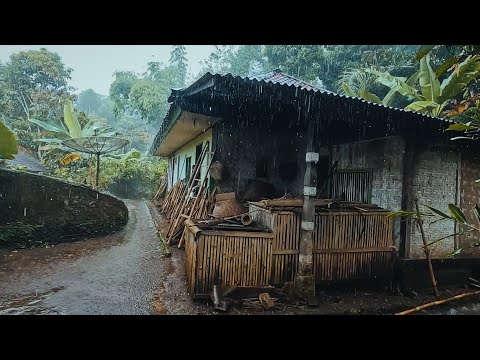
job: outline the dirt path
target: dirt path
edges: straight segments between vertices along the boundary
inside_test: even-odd
[[[181,254],[166,258],[162,255],[163,249],[157,236],[149,210],[145,202],[126,200],[130,219],[125,229],[115,234],[104,237],[44,248],[20,250],[0,250],[0,314],[195,314],[201,312],[192,302],[186,293]]]

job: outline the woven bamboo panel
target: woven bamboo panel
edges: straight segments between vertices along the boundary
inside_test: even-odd
[[[190,232],[186,242],[186,270],[187,284],[191,294],[208,294],[212,289],[214,285],[258,286],[269,285],[270,281],[272,254],[272,235],[267,233],[232,232],[232,236],[225,232],[203,232],[198,234],[196,240]]]
[[[192,296],[209,294],[214,285],[256,286],[273,285],[280,285],[288,281],[292,281],[297,271],[301,234],[301,214],[293,212],[281,211],[273,214],[273,233],[264,233],[205,231],[199,232],[196,238],[189,230],[185,245],[187,285]],[[313,265],[316,282],[336,280],[365,279],[384,277],[391,272],[393,248],[393,227],[392,220],[386,217],[386,211],[369,211],[368,213],[344,212],[316,213],[315,222],[316,229],[313,239]]]
[[[370,279],[382,276],[391,273],[393,247],[393,238],[392,221],[386,217],[386,211],[379,211],[360,214],[355,212],[341,212],[317,213],[315,219],[315,230],[313,238],[313,264],[316,282],[335,280]],[[301,235],[301,214],[283,211],[274,214],[274,236],[272,255],[272,284],[278,285],[288,281],[292,281],[297,270]]]
[[[192,295],[194,294],[195,286],[196,261],[197,248],[197,244],[195,240],[195,235],[186,229],[185,252],[185,267],[187,283],[187,287],[190,294]]]
[[[288,281],[293,281],[295,275],[297,271],[300,238],[300,231],[301,217],[297,214],[293,212],[280,212],[274,214],[274,225],[273,223],[274,236],[272,253],[273,257],[272,262],[272,276],[271,280],[272,284],[281,284]]]
[[[386,217],[386,212],[370,212],[362,214],[351,212],[333,212],[331,213],[317,213],[315,219],[316,230],[314,234],[313,245],[313,264],[316,281],[356,279],[369,279],[384,275],[391,271],[391,264],[393,247],[393,227],[392,220]]]

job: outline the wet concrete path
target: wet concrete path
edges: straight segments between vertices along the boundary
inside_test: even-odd
[[[198,313],[198,309],[192,304],[185,290],[182,258],[183,254],[178,253],[168,258],[163,257],[163,248],[157,236],[150,212],[145,202],[126,200],[129,211],[129,221],[125,229],[113,235],[45,248],[0,251],[0,314],[191,314]]]

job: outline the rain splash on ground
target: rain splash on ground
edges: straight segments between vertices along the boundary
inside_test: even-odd
[[[0,314],[195,314],[201,312],[197,306],[193,304],[186,292],[182,256],[164,257],[164,249],[158,237],[147,205],[142,201],[126,200],[129,211],[129,221],[125,229],[115,234],[99,238],[62,244],[47,248],[0,251]]]

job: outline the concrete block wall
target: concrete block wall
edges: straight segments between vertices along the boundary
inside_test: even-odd
[[[18,171],[0,170],[0,247],[31,247],[43,245],[47,243],[55,243],[73,241],[80,238],[86,238],[111,233],[122,228],[128,221],[128,210],[124,202],[119,199],[104,193],[98,192],[86,186],[69,183],[55,178]]]
[[[332,148],[332,161],[338,161],[338,169],[356,169],[367,168],[372,170],[372,203],[376,204],[384,208],[392,210],[399,210],[401,207],[402,189],[403,171],[403,154],[405,147],[405,141],[400,137],[389,137],[380,139],[337,145]]]
[[[468,223],[477,224],[477,218],[474,212],[475,205],[480,205],[480,187],[474,182],[478,179],[480,179],[480,156],[473,151],[468,150],[461,153],[460,188],[460,197],[461,201],[460,206],[464,212]],[[457,240],[459,246],[465,249],[459,256],[480,256],[480,247],[474,247],[470,248],[471,245],[480,241],[480,233],[475,231],[473,232],[469,232],[464,235],[459,236]]]
[[[456,203],[457,191],[457,170],[458,152],[445,149],[423,150],[416,154],[413,173],[413,195],[419,198],[420,211],[426,211],[429,209],[422,206],[422,204],[428,205],[448,213],[448,203]],[[454,224],[449,221],[439,221],[432,224],[426,217],[424,225],[425,234],[428,242],[430,242],[450,234],[454,234]],[[410,227],[410,249],[409,258],[425,258],[421,245],[423,244],[420,232],[415,223],[413,221]],[[443,256],[454,251],[455,242],[453,237],[435,243],[431,248],[431,253],[433,257],[438,257]]]
[[[338,169],[372,169],[372,197],[371,202],[383,208],[394,211],[401,210],[403,171],[403,155],[405,148],[405,140],[401,137],[390,137],[386,138],[365,141],[341,144],[332,147],[332,162],[338,161]],[[400,220],[394,219],[394,239],[397,247],[400,241]]]
[[[228,172],[228,178],[218,185],[221,192],[235,191],[237,194],[241,194],[246,190],[249,180],[255,179],[272,183],[279,194],[287,192],[292,195],[300,195],[303,191],[303,177],[302,166],[305,156],[305,145],[303,139],[303,134],[293,133],[276,129],[269,129],[249,127],[240,128],[225,120],[213,127],[212,140],[213,148],[217,150],[216,159],[222,163]],[[288,180],[281,179],[279,172],[280,165],[286,162],[297,163],[293,178]],[[256,178],[256,160],[264,158],[267,163],[267,178]]]

